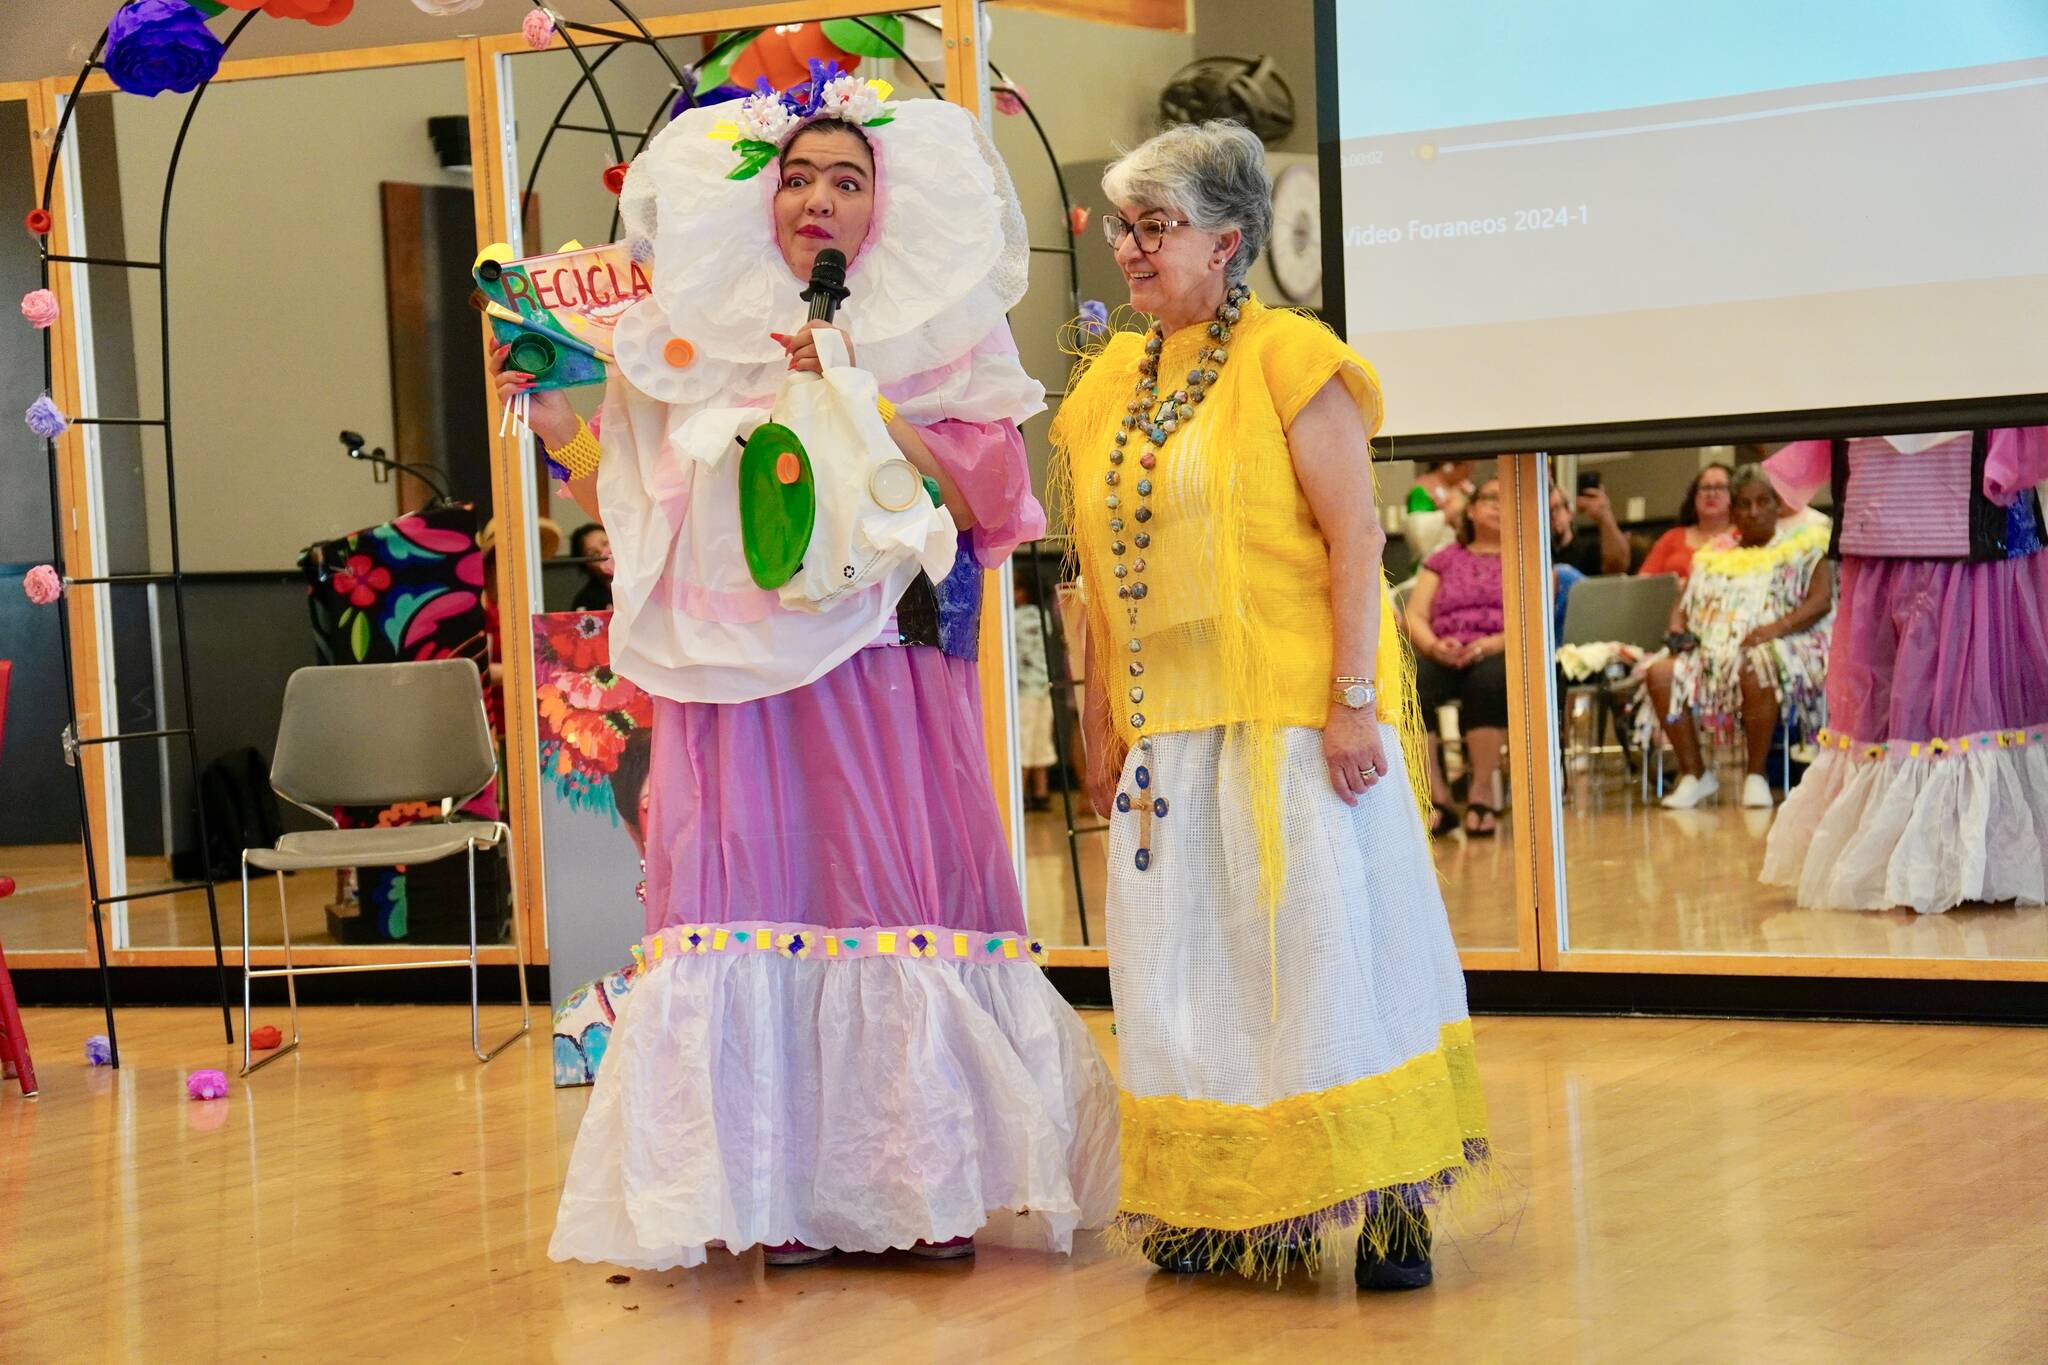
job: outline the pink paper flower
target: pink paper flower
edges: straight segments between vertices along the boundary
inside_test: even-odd
[[[228,1083],[223,1071],[216,1069],[202,1069],[191,1073],[185,1078],[189,1098],[196,1100],[210,1100],[226,1098],[228,1094]]]
[[[62,595],[63,581],[52,566],[46,564],[32,567],[24,577],[23,586],[25,594],[32,603],[39,606],[46,606],[57,602]]]
[[[1028,98],[1022,87],[1013,84],[1008,86],[997,86],[992,92],[994,104],[999,113],[1006,116],[1018,116],[1025,112],[1024,100]]]
[[[60,312],[58,301],[51,291],[39,288],[28,293],[23,297],[20,307],[23,317],[37,330],[47,329],[58,319]]]
[[[551,45],[555,32],[554,17],[544,9],[536,8],[526,15],[522,25],[522,33],[529,47],[536,51],[544,51]]]

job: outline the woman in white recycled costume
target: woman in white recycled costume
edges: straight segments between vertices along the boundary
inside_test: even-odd
[[[1116,1092],[1083,1026],[1045,978],[1027,930],[985,759],[975,656],[982,572],[1044,529],[1016,425],[1042,409],[1042,389],[1021,369],[1004,315],[1025,290],[1027,240],[1009,178],[973,117],[937,99],[886,104],[887,87],[822,68],[795,90],[682,114],[634,161],[621,201],[634,252],[652,263],[653,294],[621,319],[599,446],[564,405],[534,394],[531,424],[609,530],[616,561],[613,666],[656,697],[641,980],[624,1002],[568,1170],[550,1255],[646,1268],[701,1264],[708,1246],[765,1247],[770,1264],[804,1264],[844,1251],[966,1255],[983,1228],[1056,1251],[1115,1212]],[[779,403],[793,372],[817,374],[936,489],[948,516],[903,507],[890,532],[908,548],[887,572],[828,604],[755,586],[734,510],[739,444]],[[831,330],[808,324],[800,292],[826,247],[845,254],[849,297]],[[837,452],[811,446],[822,505],[802,579],[820,580]],[[935,518],[945,539],[936,561],[927,534]]]

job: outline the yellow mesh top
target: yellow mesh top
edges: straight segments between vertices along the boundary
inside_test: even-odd
[[[1369,437],[1382,417],[1379,382],[1371,366],[1324,325],[1299,313],[1270,309],[1251,298],[1230,338],[1228,359],[1196,416],[1167,438],[1155,470],[1145,578],[1150,587],[1133,627],[1114,587],[1106,476],[1118,424],[1136,390],[1143,335],[1119,332],[1078,369],[1053,426],[1056,486],[1065,485],[1069,529],[1087,589],[1091,648],[1122,739],[1137,742],[1130,715],[1143,711],[1148,735],[1231,725],[1233,741],[1251,744],[1252,772],[1266,774],[1252,797],[1270,906],[1285,878],[1279,831],[1275,734],[1282,726],[1323,726],[1331,703],[1333,636],[1328,551],[1293,469],[1286,429],[1305,404],[1333,378],[1341,379],[1357,404]],[[1400,727],[1412,777],[1424,775],[1413,679],[1382,585],[1377,670],[1380,716]],[[1162,392],[1182,388],[1208,338],[1205,322],[1166,337],[1158,373]],[[1125,665],[1135,657],[1146,664],[1143,680],[1128,678]],[[1130,701],[1129,685],[1142,681],[1144,702]]]

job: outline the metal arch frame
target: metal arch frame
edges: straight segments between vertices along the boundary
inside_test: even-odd
[[[601,88],[599,71],[608,59],[631,43],[652,47],[675,77],[632,147],[637,156],[665,122],[663,116],[685,88],[685,70],[693,76],[709,62],[747,39],[735,37],[718,44],[681,69],[623,0],[609,0],[615,10],[637,31],[630,33],[562,20],[555,29],[583,73],[570,87],[541,140],[520,191],[518,215],[512,227],[523,234],[539,175],[558,132],[574,130],[608,137],[615,164],[627,161],[623,137]],[[1077,826],[1073,786],[1062,782],[1060,796],[1082,945],[1091,946],[1085,887],[1080,864],[1079,837],[1096,829]],[[1060,201],[1059,218],[1067,222],[1073,203],[1057,156],[1042,122],[1026,98],[991,60],[989,72],[1010,89],[1045,154]],[[944,90],[900,44],[863,16],[851,19],[891,49],[935,97],[943,98]],[[1078,253],[1070,230],[1065,246],[1029,248],[1032,254],[1065,256],[1069,315],[1080,311]],[[1049,623],[1053,616],[1043,557],[1034,544],[1030,570],[1038,608]],[[604,126],[566,124],[570,110],[586,86],[592,91]],[[1071,743],[1064,709],[1056,697],[1053,707],[1054,744],[1061,765],[1069,763]],[[594,59],[586,56],[570,30],[611,40]],[[901,16],[936,34],[943,27],[917,13]],[[615,205],[609,233],[615,239],[620,229],[620,212]]]
[[[104,920],[104,906],[194,890],[205,891],[226,1041],[233,1044],[234,1032],[216,892],[206,861],[211,844],[203,804],[197,800],[198,753],[176,489],[168,248],[171,207],[182,153],[200,104],[212,83],[211,77],[192,90],[166,166],[159,215],[156,260],[148,262],[50,252],[47,232],[38,238],[41,287],[50,287],[53,265],[100,266],[155,271],[158,282],[159,351],[162,412],[158,418],[87,416],[72,417],[72,425],[154,427],[162,431],[170,565],[168,573],[119,574],[73,579],[66,573],[66,540],[57,437],[45,439],[51,502],[53,558],[67,585],[99,587],[170,584],[174,606],[185,725],[138,733],[77,737],[79,711],[69,611],[58,612],[68,714],[67,749],[71,749],[111,1065],[121,1065]],[[85,768],[75,752],[76,746],[181,736],[185,739],[191,803],[196,822],[202,874],[196,884],[179,883],[103,897]],[[65,99],[45,167],[38,208],[49,215],[59,163],[83,87],[95,69],[101,68],[108,34],[103,30]],[[56,330],[43,334],[44,389],[54,387]],[[261,11],[249,10],[235,24],[221,44],[224,56]]]

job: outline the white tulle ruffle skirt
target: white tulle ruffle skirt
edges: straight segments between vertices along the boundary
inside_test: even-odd
[[[1115,1087],[1084,1026],[1033,962],[877,957],[849,960],[792,960],[784,954],[670,955],[652,964],[622,1006],[568,1169],[550,1256],[648,1269],[701,1265],[712,1242],[733,1250],[786,1243],[871,1252],[967,1236],[1064,1252],[1076,1228],[1104,1225],[1115,1212],[1119,1161]]]

